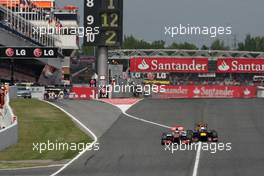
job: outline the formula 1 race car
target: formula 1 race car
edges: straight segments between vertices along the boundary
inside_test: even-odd
[[[161,139],[161,145],[166,145],[177,144],[175,143],[180,144],[190,144],[192,140],[191,139],[190,137],[189,139],[186,132],[184,132],[180,134],[177,134],[175,137],[175,134],[167,132],[168,133],[163,133]]]
[[[216,131],[214,130],[208,130],[208,124],[201,122],[196,124],[195,125],[195,130],[193,131],[189,131],[189,132],[192,136],[192,141],[195,142],[201,141],[204,142],[218,142],[218,135]]]
[[[191,136],[190,136],[188,131],[183,131],[181,135],[180,136],[180,143],[183,144],[189,144],[193,141],[192,140]]]
[[[199,122],[200,123],[195,123],[195,128],[194,126],[195,131],[200,131],[202,129],[207,129],[208,128],[208,124],[207,123]]]
[[[184,127],[182,126],[177,125],[172,127],[171,126],[171,131],[180,131],[178,132],[184,131]]]
[[[178,144],[190,144],[192,140],[192,136],[188,132],[184,130],[184,127],[180,126],[175,126],[171,128],[171,132],[167,132],[162,134],[161,141],[161,145],[168,145],[177,143]]]
[[[189,144],[193,142],[200,142],[198,141],[205,142],[218,142],[218,135],[216,131],[214,130],[208,130],[208,125],[205,123],[196,123],[195,126],[194,130],[185,130],[183,126],[177,126],[171,127],[171,132],[167,132],[162,134],[161,140],[161,144],[164,145],[169,145],[177,143],[178,144]]]
[[[174,138],[172,133],[166,132],[164,133],[162,133],[161,141],[161,145],[172,145],[170,144],[174,143]]]
[[[179,144],[181,140],[181,137],[184,132],[184,127],[182,126],[173,126],[175,127],[171,127],[171,129],[173,137],[173,143],[178,143]]]

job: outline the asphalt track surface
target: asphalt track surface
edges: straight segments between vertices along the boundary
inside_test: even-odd
[[[57,105],[62,108],[75,117],[93,132],[97,137],[98,138],[102,136],[112,125],[118,118],[119,117],[121,113],[120,109],[109,104],[104,103],[99,101],[80,101],[68,100],[65,100],[61,101],[53,102]],[[90,135],[89,132],[88,135]]]
[[[217,130],[219,134],[220,142],[228,143],[232,143],[232,151],[219,151],[213,154],[208,151],[201,151],[198,168],[197,172],[199,176],[231,176],[235,175],[244,176],[250,175],[252,176],[263,175],[264,155],[264,100],[260,99],[205,99],[187,100],[183,99],[173,100],[157,100],[145,99],[137,104],[127,111],[128,114],[141,118],[168,126],[177,125],[182,125],[188,128],[193,128],[195,122],[204,121],[208,123],[210,128]],[[160,144],[160,136],[162,132],[167,131],[167,129],[151,124],[133,119],[122,114],[112,125],[99,139],[100,146],[100,150],[87,152],[69,166],[58,175],[67,176],[156,176],[164,175],[169,176],[188,176],[192,175],[196,156],[196,151],[176,151],[172,154],[171,152],[165,150]],[[80,106],[79,102],[75,102],[69,107],[71,111]],[[82,112],[75,110],[75,116]],[[68,111],[66,105],[64,110]],[[85,116],[82,113],[78,115]]]
[[[220,141],[226,143],[232,142],[232,150],[228,152],[226,151],[219,151],[213,154],[208,151],[201,151],[201,155],[198,170],[198,175],[203,176],[211,176],[256,175],[263,175],[264,155],[264,122],[263,118],[264,112],[264,101],[260,99],[248,99],[244,100],[236,99],[208,99],[186,100],[182,99],[174,100],[152,100],[148,99],[142,101],[130,109],[127,113],[140,118],[170,126],[178,124],[182,125],[188,128],[193,128],[195,122],[204,121],[208,123],[210,127],[219,131]],[[121,114],[119,118],[112,126],[100,139],[100,151],[88,152],[59,174],[65,176],[71,176],[75,175],[82,176],[86,175],[97,176],[158,176],[162,175],[171,176],[188,176],[193,174],[193,169],[196,155],[196,151],[179,151],[172,153],[164,150],[160,143],[160,134],[167,129],[133,119]]]

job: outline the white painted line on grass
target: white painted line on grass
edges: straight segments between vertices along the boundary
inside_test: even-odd
[[[192,176],[197,176],[198,172],[199,163],[200,159],[201,149],[201,142],[199,142],[198,151],[197,149],[196,155],[194,167]]]
[[[59,109],[69,116],[71,118],[76,122],[88,132],[91,134],[94,140],[90,145],[86,147],[86,149],[79,153],[77,156],[67,163],[61,168],[50,176],[55,176],[61,172],[71,164],[79,158],[93,146],[97,141],[98,140],[96,135],[88,128],[81,122],[75,117],[59,106],[53,103],[47,101],[43,101]]]

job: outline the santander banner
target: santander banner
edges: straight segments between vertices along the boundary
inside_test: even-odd
[[[212,86],[208,85],[204,86],[200,85],[188,85],[186,86],[165,86],[165,92],[164,92],[154,95],[154,97],[159,98],[255,98],[256,96],[256,87],[252,86]]]
[[[220,73],[255,73],[264,72],[264,57],[263,59],[249,58],[219,58],[217,61],[217,72]]]
[[[199,73],[207,73],[208,71],[208,58],[172,58],[174,57],[168,58],[167,57],[161,58],[145,58],[140,57],[136,58],[131,58],[130,61],[130,71],[133,72],[178,72]]]

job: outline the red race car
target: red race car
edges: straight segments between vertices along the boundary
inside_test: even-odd
[[[170,145],[174,143],[174,138],[172,133],[170,133],[164,132],[166,133],[162,133],[161,141],[161,145]]]

